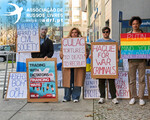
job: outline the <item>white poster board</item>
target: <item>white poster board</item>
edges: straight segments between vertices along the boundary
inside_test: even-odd
[[[98,86],[99,80],[93,79],[91,77],[91,72],[86,72],[86,78],[84,84],[84,99],[93,99],[100,98],[99,87]]]
[[[146,69],[145,74],[145,87],[144,96],[147,97],[148,97],[148,91],[147,78],[147,74],[149,74],[150,73],[150,69]],[[139,77],[138,71],[137,69],[136,76],[136,85],[137,93],[137,97],[139,94],[139,79],[138,75]]]
[[[82,67],[86,67],[86,45],[85,38],[83,37],[81,38],[63,38],[62,40],[63,56],[63,67],[66,68],[73,68]]]
[[[38,23],[17,23],[17,41],[16,48],[16,52],[40,52],[40,45],[39,34]]]
[[[128,76],[128,72],[120,71],[119,70],[119,75],[118,79],[115,79],[116,93],[117,98],[122,99],[129,99],[130,98],[129,85]],[[111,98],[110,92],[109,92],[108,93],[108,98]],[[109,91],[109,84],[108,82],[108,91]]]
[[[27,80],[26,73],[24,72],[20,73],[22,72],[11,72],[9,76],[7,91],[6,95],[6,99],[18,99],[27,98]]]
[[[123,59],[123,70],[125,71],[129,71],[129,68],[128,59]]]
[[[119,43],[115,42],[94,42],[96,43],[92,43],[92,48],[91,52],[92,56],[92,63],[91,61],[92,67],[91,71],[92,77],[93,78],[117,78],[118,76],[118,65],[117,61],[118,57],[118,49],[117,44]]]

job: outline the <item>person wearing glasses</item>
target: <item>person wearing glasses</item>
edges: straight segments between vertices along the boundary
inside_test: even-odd
[[[118,104],[119,103],[116,97],[116,90],[115,83],[115,79],[108,79],[109,84],[109,88],[112,100],[112,101],[114,104]],[[103,104],[105,101],[105,85],[106,87],[105,83],[106,79],[99,79],[99,84],[100,98],[98,102],[99,104]],[[110,33],[110,28],[108,27],[104,27],[103,29],[102,27],[102,32],[103,38],[96,40],[96,42],[116,42],[113,40],[109,37]],[[91,58],[91,55],[90,56]]]
[[[131,105],[135,104],[137,96],[136,83],[136,72],[138,69],[139,79],[139,105],[145,105],[145,101],[143,100],[145,87],[145,73],[146,63],[146,59],[130,59],[128,60],[129,66],[129,73],[128,71],[129,79],[130,90],[131,96],[131,100],[129,102],[130,106]],[[143,33],[143,32],[140,28],[140,26],[142,22],[141,18],[138,16],[133,16],[129,21],[129,25],[132,26],[132,30],[127,33]]]

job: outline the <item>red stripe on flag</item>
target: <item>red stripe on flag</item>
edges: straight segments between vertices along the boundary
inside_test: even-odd
[[[150,37],[150,33],[124,33],[119,36],[122,38],[146,38]]]

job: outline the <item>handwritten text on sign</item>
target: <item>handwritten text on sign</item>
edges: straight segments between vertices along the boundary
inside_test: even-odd
[[[86,67],[86,62],[85,53],[86,55],[85,46],[85,38],[64,38],[62,39],[63,51],[63,66],[66,67]]]
[[[99,88],[98,85],[99,81],[95,79],[92,79],[91,76],[91,72],[86,72],[86,78],[84,84],[84,97],[85,99],[89,99],[100,98]]]
[[[149,69],[146,69],[145,76],[145,85],[144,96],[148,96],[148,90],[147,79],[147,75],[150,71]],[[139,74],[137,69],[136,76],[136,83],[137,95],[139,95]]]
[[[39,44],[39,36],[38,27],[38,23],[18,23],[17,26],[17,36],[18,34],[17,41],[17,52],[36,52],[40,51]]]
[[[122,99],[123,98],[128,99],[126,98],[130,98],[129,89],[128,76],[128,72],[124,72],[120,71],[119,74],[119,75],[118,79],[115,79],[116,92],[117,98],[121,98]],[[109,98],[111,98],[110,93],[109,91]]]
[[[119,78],[115,80],[116,88],[117,92],[116,93],[118,98],[130,98],[129,91],[128,75],[128,72],[119,72]]]
[[[121,34],[121,58],[124,59],[142,59],[146,58],[144,59],[150,58],[150,33],[123,33],[125,34]]]
[[[9,84],[7,92],[7,98],[27,98],[27,82],[26,73],[10,73],[9,80]]]
[[[93,45],[93,52],[92,50],[93,54],[93,75],[116,75],[116,70],[117,72],[116,67],[116,45]]]

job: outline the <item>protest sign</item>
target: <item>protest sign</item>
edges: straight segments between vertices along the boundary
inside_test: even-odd
[[[128,72],[119,71],[119,74],[118,79],[115,79],[116,93],[117,98],[120,99],[129,99],[130,97],[129,85],[128,76]],[[108,90],[107,88],[108,92],[107,91],[108,95],[107,93],[109,99],[110,98],[111,98],[109,87],[109,82],[108,84]]]
[[[92,43],[91,50],[91,54],[92,58],[91,65],[92,69],[91,70],[91,74],[92,78],[117,78],[118,76],[118,65],[117,61],[118,57],[118,43],[116,42],[94,42],[96,43]]]
[[[22,99],[27,98],[27,82],[26,73],[24,72],[11,72],[9,75],[8,84],[6,96],[6,99]]]
[[[146,69],[145,74],[145,84],[144,97],[146,100],[148,97],[148,91],[147,78],[147,73],[149,73],[150,71],[150,69]],[[137,93],[137,97],[139,94],[139,74],[137,69],[136,76],[136,85]]]
[[[150,100],[150,74],[147,74],[147,79],[148,91],[148,97]]]
[[[91,76],[91,72],[86,72],[86,76],[84,84],[84,90],[83,95],[84,99],[93,99],[100,98],[99,88],[98,85],[99,81],[95,79],[92,79]]]
[[[16,52],[40,52],[40,45],[39,34],[38,23],[18,23],[17,26],[17,34],[18,38],[17,36]]]
[[[57,62],[56,58],[49,58],[45,60],[42,58],[30,58],[32,59],[27,59],[27,94],[28,92],[27,96],[28,102],[57,102],[58,100],[58,96],[57,79]]]
[[[129,68],[128,59],[123,59],[123,71],[129,71]]]
[[[121,34],[121,58],[124,59],[146,59],[150,58],[150,33],[123,33],[125,34]]]
[[[63,38],[62,41],[63,58],[63,67],[66,68],[73,68],[82,67],[86,67],[86,45],[85,38],[83,37],[81,38]]]

